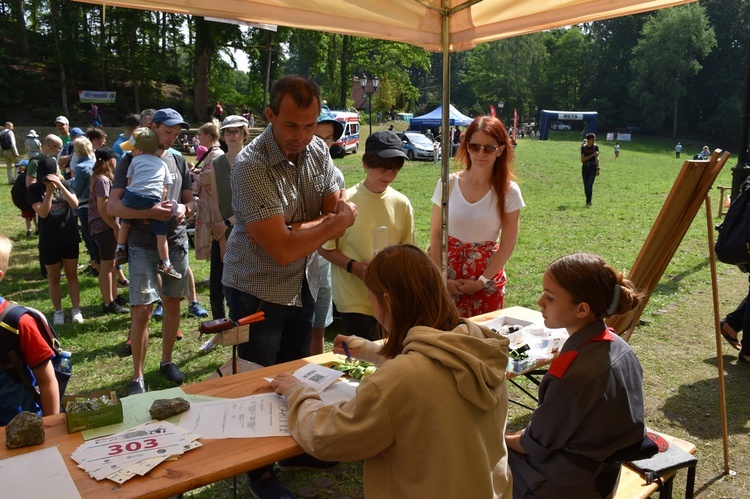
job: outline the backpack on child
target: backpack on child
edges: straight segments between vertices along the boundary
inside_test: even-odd
[[[731,203],[727,211],[723,223],[715,227],[719,232],[715,245],[715,252],[718,260],[724,263],[738,265],[750,263],[750,188],[745,188]],[[746,187],[747,181],[742,186]]]
[[[0,314],[0,335],[4,335],[1,343],[10,347],[5,351],[0,352],[0,368],[6,371],[12,378],[21,383],[33,394],[37,404],[41,407],[41,398],[33,384],[33,374],[22,357],[18,335],[20,320],[23,315],[28,314],[33,318],[42,337],[55,353],[52,362],[58,384],[61,404],[68,383],[71,376],[71,369],[69,355],[64,356],[56,333],[43,314],[35,309],[8,302],[5,308]]]
[[[26,172],[24,171],[17,176],[11,189],[11,196],[13,204],[23,212],[28,213],[33,213],[33,209],[28,199],[28,193],[26,183]]]
[[[0,147],[3,150],[10,150],[13,146],[11,138],[10,131],[6,129],[1,131],[0,132]]]

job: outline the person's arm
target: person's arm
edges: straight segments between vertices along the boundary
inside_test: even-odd
[[[496,275],[506,264],[513,252],[517,241],[520,228],[520,209],[510,213],[506,213],[503,218],[502,229],[498,249],[488,261],[482,275],[489,279]],[[472,294],[481,290],[485,285],[478,279],[461,279],[461,290],[466,294]]]
[[[216,195],[210,197],[211,203],[210,207],[212,215],[211,219],[216,221],[211,229],[212,237],[214,240],[219,241],[226,236],[228,227],[225,223],[219,207],[218,196]],[[216,180],[215,169],[213,166],[208,172],[211,185],[216,187]],[[236,217],[232,214],[228,219],[231,225],[236,224]],[[214,193],[219,191],[214,187]]]
[[[113,188],[110,193],[110,197],[107,206],[107,212],[110,216],[115,217],[131,219],[152,219],[166,221],[170,219],[172,215],[172,205],[171,201],[164,201],[148,209],[140,210],[128,207],[122,204],[122,199],[125,193],[125,188],[117,189]]]
[[[517,452],[515,453],[526,454],[521,444],[521,437],[523,433],[523,430],[513,433],[506,434],[505,437],[506,444],[508,449]]]
[[[32,370],[38,385],[41,401],[42,410],[44,416],[54,415],[60,413],[60,407],[59,388],[57,380],[54,373],[54,369],[51,362],[48,361]]]
[[[442,243],[442,210],[440,206],[433,204],[430,227],[430,257],[437,266],[441,269],[440,250]],[[459,281],[452,279],[447,279],[446,283],[449,294],[453,296],[464,294],[460,287]]]
[[[113,229],[113,230],[116,237],[120,227],[115,218],[110,215],[108,211],[108,197],[95,197],[99,214],[101,218],[109,227]]]
[[[331,263],[339,267],[346,269],[352,259],[345,255],[339,249],[334,249],[328,250],[321,247],[318,249],[318,253]],[[356,276],[363,281],[369,263],[368,261],[353,261],[348,271]]]
[[[261,245],[270,256],[280,265],[287,265],[311,254],[328,240],[341,237],[347,228],[353,224],[356,217],[356,206],[352,203],[339,199],[339,191],[324,198],[322,208],[323,214],[310,221],[295,223],[288,227],[282,214],[276,215],[266,219],[246,224],[245,229],[248,238]]]

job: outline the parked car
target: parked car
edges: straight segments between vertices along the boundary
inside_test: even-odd
[[[570,131],[572,130],[572,126],[562,123],[552,123],[551,125],[551,129],[555,130]]]
[[[434,160],[434,155],[438,153],[438,160],[440,157],[440,148],[435,148],[434,143],[423,134],[418,132],[411,131],[407,131],[402,133],[398,134],[403,143],[403,149],[406,153],[409,160],[413,161],[417,159]]]

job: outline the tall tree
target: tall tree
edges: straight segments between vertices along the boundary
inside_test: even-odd
[[[660,10],[645,23],[638,43],[633,52],[632,66],[635,78],[632,88],[633,95],[637,95],[643,112],[643,119],[647,126],[655,130],[663,130],[667,116],[672,115],[672,137],[677,136],[679,100],[686,95],[688,81],[699,72],[702,67],[700,61],[708,55],[716,44],[715,34],[707,19],[705,9],[702,5],[695,3],[683,6]]]

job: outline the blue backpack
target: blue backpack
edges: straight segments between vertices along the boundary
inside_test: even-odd
[[[0,314],[0,361],[0,368],[6,371],[12,378],[21,383],[32,393],[37,404],[41,407],[41,399],[34,385],[33,373],[24,360],[21,352],[18,331],[21,317],[25,314],[29,314],[34,320],[41,335],[55,353],[52,362],[59,388],[61,402],[71,375],[69,367],[61,365],[63,358],[58,338],[54,330],[42,313],[34,309],[8,302],[5,308]]]

